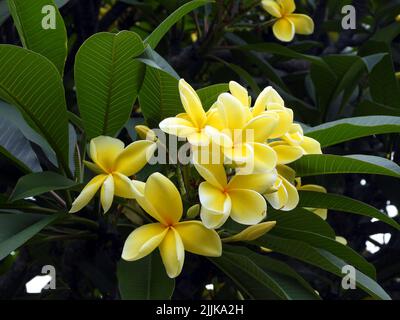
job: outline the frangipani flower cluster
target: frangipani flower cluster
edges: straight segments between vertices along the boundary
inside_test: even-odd
[[[173,278],[179,275],[183,266],[186,251],[200,255],[215,257],[222,255],[222,248],[220,236],[215,230],[224,226],[228,219],[245,226],[240,233],[230,235],[221,241],[227,242],[254,240],[274,227],[275,221],[264,221],[267,214],[267,202],[275,209],[290,211],[297,206],[299,199],[296,187],[296,174],[288,165],[306,154],[321,153],[320,144],[315,140],[304,136],[301,126],[293,122],[293,111],[287,107],[278,93],[271,87],[264,88],[254,103],[245,88],[233,81],[229,83],[229,92],[220,94],[210,109],[205,111],[197,92],[182,78],[179,82],[180,97],[185,112],[162,121],[159,126],[164,132],[188,140],[192,154],[192,162],[189,166],[189,174],[197,173],[203,180],[197,179],[196,190],[199,201],[192,204],[185,216],[180,192],[171,180],[159,173],[151,174],[146,183],[131,178],[142,169],[156,149],[157,137],[153,131],[143,125],[136,128],[142,140],[134,142],[125,148],[123,143],[117,139],[103,136],[93,139],[90,144],[90,156],[94,162],[84,162],[96,175],[87,185],[73,204],[70,212],[77,212],[87,205],[99,189],[101,202],[105,213],[111,208],[114,195],[129,199],[134,199],[153,222],[136,228],[127,238],[121,258],[130,261],[139,260],[158,248],[168,275]],[[200,221],[190,212],[200,202]]]

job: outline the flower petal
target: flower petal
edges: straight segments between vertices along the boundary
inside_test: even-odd
[[[154,142],[146,140],[139,140],[141,141],[136,141],[127,146],[119,155],[115,162],[114,170],[126,176],[130,176],[135,174],[143,168],[147,163],[154,153],[158,145]]]
[[[156,248],[157,248],[164,239],[169,229],[159,223],[153,223],[151,224],[144,225],[134,230],[128,237],[125,242],[123,249],[122,255],[122,259],[129,261],[134,261],[140,259],[149,254]]]
[[[252,167],[254,153],[253,149],[248,143],[245,143],[241,144],[237,144],[235,145],[231,148],[222,148],[223,153],[227,159],[226,159],[225,163],[230,164],[232,164],[241,165],[249,163]]]
[[[215,212],[221,213],[230,212],[230,202],[229,198],[226,193],[225,193],[219,188],[217,188],[211,184],[207,182],[202,182],[199,186],[199,191],[198,189],[200,201],[203,207],[204,207]]]
[[[91,140],[90,145],[90,154],[91,158],[96,165],[106,172],[111,172],[113,168],[115,161],[124,148],[124,143],[117,139],[111,137],[105,136],[100,136]]]
[[[234,81],[230,81],[229,84],[229,89],[232,95],[240,101],[244,107],[249,107],[249,97],[247,89],[242,86],[238,83]]]
[[[271,171],[273,172],[267,173],[254,174],[244,175],[237,175],[233,176],[228,185],[228,190],[237,189],[248,189],[253,190],[260,193],[264,193],[273,186],[277,178],[277,174],[276,170]]]
[[[100,196],[102,207],[105,213],[109,210],[112,204],[114,196],[114,184],[113,175],[109,174],[103,183]]]
[[[201,220],[205,227],[209,229],[215,229],[221,227],[226,221],[229,217],[229,211],[228,211],[224,213],[219,213],[208,209],[204,207],[201,207],[201,211],[200,214]],[[229,202],[230,204],[230,200],[229,198]]]
[[[200,146],[208,146],[210,143],[210,139],[208,135],[202,130],[201,132],[195,132],[191,134],[187,137],[188,141],[191,145]]]
[[[232,130],[237,129],[242,129],[247,121],[247,116],[246,109],[248,113],[250,111],[243,107],[240,101],[232,95],[228,93],[222,93],[218,98],[218,111],[224,123],[224,127]]]
[[[274,17],[279,18],[282,16],[281,12],[281,8],[278,3],[274,0],[263,0],[262,2],[262,6],[270,15]]]
[[[269,221],[265,222],[250,226],[245,229],[239,233],[229,237],[228,237],[221,240],[226,243],[229,242],[248,241],[252,241],[262,236],[269,231],[276,225],[276,221]]]
[[[277,1],[281,7],[283,15],[286,15],[291,13],[295,11],[296,7],[295,2],[294,0],[277,0]]]
[[[295,186],[285,179],[282,179],[283,186],[284,186],[287,192],[288,197],[287,202],[281,210],[286,211],[290,211],[294,209],[298,205],[299,201],[299,197],[297,189],[296,190]]]
[[[228,148],[233,146],[233,142],[230,136],[230,132],[227,132],[227,130],[219,130],[212,126],[205,126],[205,131],[211,139],[213,143],[223,147]]]
[[[207,118],[200,99],[197,94],[195,90],[182,78],[179,82],[179,90],[181,101],[186,112],[189,116],[192,121],[196,126],[197,128],[201,128],[205,123]]]
[[[265,143],[278,124],[279,117],[273,113],[265,113],[261,115],[254,118],[247,123],[244,129],[244,136],[243,141],[254,142],[252,141]]]
[[[274,24],[272,29],[274,34],[276,38],[284,42],[289,42],[293,40],[295,33],[295,28],[293,23],[289,20],[285,18],[279,18]]]
[[[308,16],[303,14],[291,14],[286,17],[293,23],[293,24],[295,28],[295,33],[303,35],[309,35],[313,33],[314,31],[314,23],[312,19]]]
[[[159,247],[161,257],[167,273],[170,278],[175,278],[181,273],[184,262],[185,253],[184,252],[184,246],[179,234],[174,228],[170,228],[164,238]]]
[[[266,112],[271,112],[275,113],[278,117],[279,118],[278,123],[274,130],[271,134],[269,138],[272,139],[279,138],[281,137],[288,132],[293,122],[293,112],[291,109],[283,107],[279,105],[275,104],[271,104],[267,107],[269,111]]]
[[[266,144],[253,142],[255,143],[247,143],[253,151],[253,156],[246,164],[246,166],[238,168],[239,174],[243,174],[262,173],[271,172],[275,167],[277,163],[277,156],[275,151],[270,147]]]
[[[280,164],[287,164],[293,162],[302,157],[304,153],[302,148],[298,146],[292,146],[287,144],[283,142],[277,141],[278,142],[273,142],[268,145],[273,148],[276,153],[278,158],[277,163]]]
[[[321,146],[319,142],[316,140],[312,138],[305,136],[303,137],[303,141],[301,142],[300,147],[304,150],[305,154],[322,154]]]
[[[232,202],[232,207],[230,217],[235,221],[242,224],[249,225],[253,225],[258,223],[263,220],[266,216],[266,210],[267,208],[265,199],[258,193],[252,190],[239,189],[238,189],[228,191]]]
[[[194,164],[197,171],[206,181],[215,187],[221,190],[227,185],[227,180],[225,171],[224,167],[221,163],[217,164],[200,164],[195,162]]]
[[[268,86],[261,92],[257,98],[253,108],[252,107],[252,112],[253,116],[257,116],[264,112],[270,104],[276,104],[282,106],[284,106],[284,101],[278,93],[273,87],[269,86]]]
[[[96,176],[91,180],[89,182],[83,189],[80,194],[75,200],[72,204],[72,206],[69,212],[74,213],[79,211],[89,203],[103,183],[104,181],[108,176],[104,174],[105,175],[100,175]]]
[[[196,132],[197,128],[194,127],[192,122],[188,120],[181,118],[175,117],[171,117],[165,119],[161,121],[159,125],[160,129],[166,133],[177,136],[183,138],[185,138],[191,134]]]
[[[215,230],[211,230],[206,228],[200,221],[186,221],[178,224],[174,227],[179,234],[182,240],[185,250],[195,254],[206,256],[215,257],[221,256],[222,252],[222,247],[221,240],[219,236]]]
[[[136,196],[134,187],[132,181],[126,176],[117,172],[113,172],[114,185],[115,189],[114,191],[116,196],[129,199],[134,199]]]
[[[172,182],[166,177],[159,173],[153,173],[148,179],[146,183],[144,196],[146,200],[154,209],[158,216],[162,218],[162,222],[166,223],[167,225],[171,225],[176,223],[180,220],[182,216],[183,210],[182,202],[180,194],[178,190]]]
[[[286,189],[283,185],[283,183],[281,177],[279,177],[276,184],[276,191],[272,193],[268,193],[264,194],[264,196],[273,208],[278,210],[284,207],[288,201],[288,193]]]

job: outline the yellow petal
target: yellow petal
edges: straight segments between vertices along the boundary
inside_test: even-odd
[[[282,179],[283,186],[284,186],[287,192],[288,197],[287,202],[281,210],[286,211],[290,211],[294,209],[298,205],[299,201],[299,197],[297,189],[296,190],[295,186],[285,179]]]
[[[217,164],[200,164],[195,162],[194,164],[197,171],[206,181],[215,187],[221,190],[224,189],[227,184],[227,180],[225,171],[224,167],[221,163]]]
[[[283,137],[282,135],[282,139],[292,145],[299,145],[303,142],[304,138],[303,130],[301,126],[298,124],[294,123],[292,124],[291,125],[289,130]]]
[[[242,129],[247,121],[247,113],[249,110],[243,107],[240,101],[232,95],[228,93],[222,93],[218,98],[218,111],[222,120],[223,120],[225,128],[232,129],[230,130],[238,129]]]
[[[280,18],[274,23],[273,28],[273,32],[276,38],[284,42],[289,42],[293,40],[295,33],[295,28],[293,23],[289,20],[285,18]]]
[[[273,149],[276,153],[278,157],[277,163],[280,164],[287,164],[295,161],[303,156],[303,150],[301,147],[297,146],[293,146],[286,144],[287,143],[276,141],[278,142],[273,142],[268,145],[273,148]]]
[[[265,222],[250,226],[245,229],[239,233],[229,237],[222,239],[222,241],[226,243],[229,242],[248,241],[252,241],[262,236],[269,231],[276,225],[276,221],[267,221],[269,222]]]
[[[95,177],[83,188],[83,189],[80,194],[75,200],[72,204],[72,207],[69,212],[74,213],[79,211],[89,203],[103,183],[104,181],[108,176],[106,175],[99,175]]]
[[[246,167],[240,167],[238,171],[241,174],[262,173],[271,172],[275,167],[277,163],[277,157],[276,152],[272,148],[267,145],[262,143],[258,143],[254,142],[255,143],[247,143],[253,151],[253,158],[246,163]]]
[[[128,177],[121,174],[117,172],[114,172],[113,175],[114,185],[115,189],[114,191],[116,196],[129,199],[134,199],[136,195],[135,194],[134,186],[133,186],[132,182]]]
[[[298,190],[307,191],[319,192],[323,193],[327,193],[327,191],[325,187],[319,185],[311,184],[306,184],[308,185],[304,185],[298,188]]]
[[[283,107],[284,106],[284,102],[280,95],[278,93],[273,87],[269,86],[270,87],[267,87],[261,92],[257,98],[253,108],[252,107],[252,112],[253,116],[257,116],[264,112],[270,104],[275,104],[279,105]]]
[[[262,3],[263,8],[268,12],[271,16],[279,18],[282,16],[281,12],[281,8],[278,3],[274,0],[263,0]]]
[[[142,140],[147,140],[155,142],[158,139],[156,133],[148,127],[144,125],[138,125],[134,127],[137,134]]]
[[[144,198],[145,187],[145,183],[141,181],[133,180],[132,179],[131,184],[133,188],[134,198]]]
[[[111,173],[114,165],[115,161],[124,148],[124,143],[117,139],[106,136],[100,136],[91,140],[90,145],[90,154],[91,158],[95,164],[103,170],[103,171]]]
[[[272,193],[268,193],[264,194],[264,196],[273,208],[278,210],[282,208],[287,204],[288,200],[288,193],[286,189],[283,184],[281,177],[279,177],[276,183],[275,187],[276,191]]]
[[[135,174],[141,170],[147,163],[154,153],[158,145],[154,142],[146,140],[139,140],[141,141],[136,141],[127,146],[119,155],[115,162],[114,170],[126,176],[130,176]]]
[[[277,0],[277,1],[281,7],[283,15],[286,15],[291,13],[295,11],[296,7],[295,5],[295,1],[293,0]]]
[[[204,165],[211,164],[219,165],[219,164],[223,163],[223,154],[221,150],[220,146],[214,143],[211,143],[207,146],[197,146],[191,145],[191,152],[192,160],[191,158],[192,163],[196,164],[200,164]]]
[[[83,160],[83,162],[85,165],[86,166],[93,172],[97,174],[101,174],[105,173],[99,166],[94,163],[89,161]]]
[[[309,35],[313,33],[314,31],[314,23],[312,19],[308,16],[303,14],[291,14],[286,17],[294,24],[295,29],[295,33],[303,35]]]
[[[300,144],[300,147],[304,150],[305,154],[322,154],[321,146],[319,142],[316,140],[306,136],[305,137],[304,135],[303,140]]]
[[[229,217],[229,212],[227,212],[221,213],[210,210],[204,207],[201,207],[201,210],[200,214],[201,220],[205,227],[209,229],[215,229],[221,227],[226,221]]]
[[[205,126],[205,131],[212,141],[214,143],[225,148],[230,148],[233,146],[233,142],[229,130],[219,130],[214,127],[210,126]]]
[[[191,134],[187,137],[189,143],[196,146],[208,146],[210,143],[210,139],[206,133],[202,130],[201,132],[195,132]]]
[[[128,237],[125,242],[123,249],[122,255],[122,259],[129,261],[134,261],[140,259],[149,254],[156,248],[160,245],[166,235],[169,229],[159,223],[153,223],[151,224],[144,225],[134,230]]]
[[[229,89],[232,95],[240,101],[244,107],[249,107],[249,97],[247,89],[242,86],[238,83],[234,81],[230,81],[229,84]]]
[[[231,207],[230,202],[229,196],[225,192],[218,188],[207,182],[202,182],[199,186],[199,196],[201,205],[207,209],[219,213],[224,213],[229,212]]]
[[[166,223],[168,225],[172,225],[178,222],[181,218],[183,211],[182,202],[180,194],[178,190],[172,182],[166,177],[159,173],[153,173],[148,179],[146,183],[144,195],[147,202],[151,204],[158,216],[162,218],[162,222]]]
[[[159,125],[160,129],[166,133],[177,136],[183,138],[185,138],[191,134],[195,133],[198,130],[196,129],[191,121],[181,118],[175,117],[171,117],[173,118],[167,118],[161,121]]]
[[[170,278],[175,278],[181,273],[184,262],[184,256],[185,258],[184,250],[184,246],[180,237],[178,233],[174,228],[170,228],[167,233],[160,245],[159,248],[162,260],[165,267],[167,273]]]
[[[293,184],[295,184],[295,182],[296,172],[291,168],[285,165],[277,165],[276,169],[277,169],[279,175],[281,176]]]
[[[215,104],[206,112],[207,118],[206,125],[218,129],[216,130],[221,130],[223,129],[223,125],[222,120],[218,111],[217,104]]]
[[[248,189],[256,191],[260,193],[264,193],[265,192],[272,187],[276,180],[277,176],[276,170],[271,171],[273,172],[267,173],[252,174],[244,175],[237,175],[233,176],[228,185],[228,190],[237,189]]]
[[[281,137],[289,131],[291,126],[293,122],[293,112],[291,109],[283,107],[283,109],[280,105],[274,104],[270,104],[268,107],[268,112],[272,112],[276,114],[278,117],[278,124],[270,135],[270,139],[280,138]]]
[[[189,116],[192,121],[196,126],[197,128],[201,128],[205,123],[207,118],[200,99],[197,94],[195,90],[182,78],[179,82],[179,90],[182,104],[186,112]]]
[[[244,134],[243,141],[254,142],[252,141],[265,143],[278,124],[279,117],[273,113],[265,113],[261,115],[254,118],[247,123],[243,130]]]
[[[264,198],[258,193],[252,190],[238,189],[228,191],[232,202],[232,207],[230,217],[235,221],[242,224],[249,225],[253,225],[258,223],[263,220],[266,216],[266,202]]]
[[[109,210],[112,204],[114,196],[114,182],[113,177],[110,173],[103,183],[101,190],[101,194],[100,196],[102,207],[105,213]]]
[[[200,221],[187,221],[177,224],[174,228],[179,234],[182,240],[185,250],[195,254],[206,256],[215,257],[221,256],[222,252],[222,247],[221,240],[219,236],[215,230],[211,230],[206,228]]]
[[[245,164],[249,163],[251,167],[252,165],[254,154],[254,153],[253,149],[250,144],[246,143],[242,143],[244,144],[236,144],[231,148],[222,148],[222,151],[224,155],[227,159],[224,163],[231,164]]]

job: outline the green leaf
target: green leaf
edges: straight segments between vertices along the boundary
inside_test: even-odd
[[[122,31],[117,34],[107,33],[98,33],[86,40],[77,53],[75,65],[75,77],[79,110],[89,139],[101,135],[114,136],[124,125],[129,118],[143,77],[143,64],[133,59],[143,53],[144,46],[139,36],[131,31]]]
[[[11,122],[5,119],[0,118],[0,153],[7,157],[12,161],[20,168],[27,173],[32,171],[37,172],[42,171],[39,161],[30,144],[28,140],[24,136],[20,130]]]
[[[33,237],[44,228],[56,220],[62,217],[65,214],[55,214],[47,216],[28,213],[7,214],[1,213],[0,216],[0,261],[6,257],[13,251],[17,249]]]
[[[68,120],[64,90],[62,80],[56,68],[49,60],[38,54],[25,49],[10,45],[0,45],[0,64],[2,67],[0,70],[0,98],[18,107],[27,122],[39,133],[44,137],[56,153],[61,164],[65,169],[68,168]]]
[[[142,113],[148,125],[152,128],[158,128],[159,122],[168,117],[172,117],[184,111],[180,99],[178,87],[178,80],[173,77],[169,74],[161,70],[147,66],[145,76],[141,90],[139,94],[139,101]]]
[[[354,155],[342,156],[325,154],[323,155],[306,155],[301,158],[290,165],[296,172],[296,175],[301,177],[328,174],[359,173],[385,175],[400,178],[400,167],[395,163],[387,159],[379,157],[366,155]]]
[[[64,67],[67,55],[67,32],[61,15],[53,0],[7,0],[9,5],[10,11],[19,34],[22,43],[24,47],[40,54],[44,56],[54,63],[60,73],[63,74]],[[42,21],[48,13],[42,13],[42,8],[49,5],[55,9],[56,18],[55,23],[55,29],[44,29],[42,25]]]
[[[144,52],[137,60],[151,67],[159,69],[168,73],[175,78],[179,80],[180,78],[178,74],[177,73],[167,61],[154,50],[149,46],[147,46]]]
[[[302,241],[311,245],[315,248],[319,248],[327,251],[350,264],[367,275],[372,278],[376,278],[376,271],[373,265],[369,263],[360,255],[348,246],[342,244],[333,239],[311,232],[302,230],[300,227],[294,228],[288,228],[282,227],[278,224],[268,233],[271,235],[294,240]],[[310,215],[314,213],[309,212]]]
[[[60,175],[53,172],[46,171],[48,172],[42,172],[29,174],[24,176],[19,179],[11,196],[10,200],[13,201],[35,196],[51,191],[67,189],[77,185],[77,183]]]
[[[203,106],[203,107],[206,111],[216,102],[219,95],[225,92],[229,92],[229,85],[225,83],[221,83],[223,84],[216,84],[205,87],[198,90],[197,89],[197,94],[198,94]]]
[[[160,257],[159,253],[156,251],[138,261],[130,262],[122,260],[118,263],[117,271],[120,293],[123,300],[162,300],[171,299],[175,285],[175,280],[168,277]]]
[[[381,115],[394,116],[400,116],[400,108],[395,108],[384,105],[374,102],[367,100],[365,100],[358,104],[358,105],[356,109],[355,110],[355,115],[362,116],[373,115],[377,115],[377,114]]]
[[[146,38],[144,42],[150,45],[153,49],[157,46],[160,41],[169,30],[175,24],[187,14],[199,7],[208,3],[214,2],[209,0],[194,0],[186,3],[176,10],[169,16]]]
[[[287,239],[269,234],[267,234],[260,238],[254,241],[254,244],[266,247],[279,253],[287,255],[320,268],[341,277],[345,276],[342,272],[342,267],[348,264],[348,263],[337,257],[325,250],[314,247],[302,241],[298,240]],[[382,289],[382,287],[372,279],[356,269],[356,285],[367,293],[376,298],[386,300],[390,300],[390,296]]]
[[[306,135],[319,141],[322,147],[326,147],[346,141],[377,134],[392,133],[400,132],[400,117],[384,116],[367,116],[365,117],[356,117],[343,119],[326,123],[315,127],[309,128],[304,131]]]
[[[386,215],[377,209],[367,204],[362,202],[342,195],[326,193],[315,192],[309,191],[299,191],[300,199],[299,206],[305,207],[316,208],[324,208],[337,211],[346,212],[352,213],[369,217],[375,218],[388,224],[399,230],[400,230],[400,226],[397,222]]]

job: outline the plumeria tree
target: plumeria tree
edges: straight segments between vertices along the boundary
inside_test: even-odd
[[[378,180],[392,185],[399,184],[398,145],[400,121],[396,96],[400,91],[394,68],[398,63],[391,50],[392,41],[400,34],[399,24],[393,16],[393,8],[400,9],[397,3],[387,7],[375,1],[369,14],[364,13],[361,31],[344,32],[350,39],[342,39],[331,25],[338,20],[334,1],[323,5],[308,1],[278,0],[248,1],[223,1],[193,0],[176,7],[167,1],[92,1],[78,4],[49,0],[8,0],[2,13],[17,30],[21,43],[0,44],[0,152],[9,173],[1,169],[6,181],[0,197],[0,295],[6,297],[24,297],[23,285],[46,265],[55,266],[57,290],[42,291],[41,298],[139,299],[201,298],[268,299],[372,298],[390,300],[389,281],[397,274],[392,274],[382,281],[364,248],[350,236],[362,229],[387,228],[394,239],[398,239],[399,223],[380,209],[358,200],[373,197],[366,189],[358,193],[344,187],[347,175],[357,180],[357,185],[378,184]],[[101,20],[90,36],[80,34],[87,27],[69,26],[70,8],[82,10],[89,4],[97,8]],[[350,279],[357,289],[349,290],[340,284],[349,267],[352,273]],[[363,152],[363,144],[373,144],[380,134],[380,147]],[[54,27],[43,27],[45,19],[53,19]],[[9,279],[22,274],[17,285]],[[163,20],[154,22],[154,11]]]

